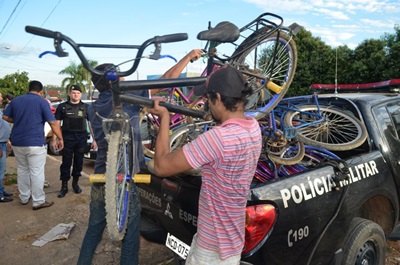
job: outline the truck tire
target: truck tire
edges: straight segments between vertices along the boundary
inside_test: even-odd
[[[360,265],[364,264],[373,265],[381,265],[385,264],[385,254],[386,242],[385,235],[382,228],[377,224],[369,220],[360,218],[357,218],[353,221],[355,222],[353,228],[348,232],[345,243],[343,247],[344,253],[342,265]]]

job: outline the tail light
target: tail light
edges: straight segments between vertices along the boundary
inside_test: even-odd
[[[242,254],[245,255],[255,251],[259,248],[266,239],[268,234],[272,231],[273,226],[276,220],[277,216],[276,208],[270,204],[262,204],[258,205],[254,205],[246,207],[246,217],[245,240],[245,245]]]

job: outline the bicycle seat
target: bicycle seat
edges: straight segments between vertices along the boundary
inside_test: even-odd
[[[224,21],[217,24],[215,27],[208,30],[202,31],[198,33],[197,37],[199,40],[214,41],[223,43],[226,42],[232,42],[236,41],[239,37],[240,36],[240,32],[237,26],[228,21]]]

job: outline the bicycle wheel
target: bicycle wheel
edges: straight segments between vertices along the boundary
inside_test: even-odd
[[[314,105],[304,105],[298,107],[296,111],[291,111],[286,114],[284,118],[285,126],[290,126],[295,128],[300,124],[307,125],[296,130],[298,140],[304,142],[305,144],[319,146],[334,151],[343,151],[353,149],[363,144],[367,137],[367,130],[360,120],[335,108],[324,106],[320,106],[320,114],[323,118],[323,121],[312,124],[310,123],[316,121],[315,113],[318,113],[318,108]]]
[[[132,141],[129,139],[133,136],[129,128],[129,135],[123,134],[118,130],[111,132],[109,139],[107,157],[105,192],[105,204],[107,225],[107,229],[112,240],[118,241],[123,239],[127,225],[130,187],[132,180],[131,170],[133,165],[132,158]]]
[[[279,155],[278,155],[271,153],[268,154],[268,158],[272,161],[281,165],[294,165],[298,163],[303,159],[305,152],[305,148],[303,143],[299,141],[293,140],[295,141],[289,141],[287,145],[283,148],[281,148],[283,152]]]
[[[271,34],[271,29],[266,27],[253,33],[240,44],[233,54],[230,64],[242,70],[248,78],[248,82],[253,89],[253,93],[249,98],[249,102],[246,107],[247,115],[260,119],[268,113],[279,103],[286,93],[294,77],[297,64],[297,50],[296,45],[292,37],[281,31],[277,31]],[[279,87],[274,91],[267,89],[268,81],[271,81]],[[253,73],[257,76],[246,75],[246,72]],[[260,75],[264,79],[259,79]]]

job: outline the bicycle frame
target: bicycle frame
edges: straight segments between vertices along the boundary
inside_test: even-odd
[[[290,29],[282,26],[283,24],[283,18],[275,14],[266,12],[260,15],[255,19],[239,29],[240,35],[243,39],[244,38],[248,37],[243,34],[248,31],[248,32],[252,33],[257,31],[262,28],[265,27],[269,28],[271,36],[273,34],[277,31],[282,30],[289,32]],[[209,67],[214,64],[218,64],[222,65],[229,61],[231,61],[246,51],[244,51],[234,56],[225,56],[225,58],[222,58],[216,55],[216,47],[226,42],[211,41],[207,41],[204,50],[208,51],[208,56],[212,58],[207,67],[208,73],[210,73],[213,71]],[[234,42],[230,42],[236,46],[240,45]],[[278,20],[278,22],[273,22],[272,19]],[[211,26],[209,22],[209,29],[211,29]],[[271,17],[271,19],[267,19],[267,17]],[[214,60],[217,59],[217,61]]]
[[[168,92],[167,98],[166,102],[168,102],[175,105],[174,101],[178,101],[178,104],[181,105],[185,106],[190,109],[193,109],[193,107],[199,104],[203,104],[204,102],[203,98],[202,97],[198,97],[193,100],[190,99],[193,97],[193,91],[189,91],[189,95],[185,95],[183,91],[178,87],[175,87],[171,88],[167,88]],[[172,129],[182,124],[182,122],[186,120],[184,115],[180,113],[171,113],[170,118],[170,128]],[[160,122],[157,116],[148,113],[146,117],[150,117],[152,122],[159,126]],[[173,100],[176,96],[177,100]]]
[[[318,96],[315,92],[310,96],[301,96],[283,99],[278,105],[276,109],[277,112],[280,112],[281,123],[283,126],[284,136],[290,139],[296,137],[296,131],[302,128],[315,125],[320,124],[325,121],[325,117],[322,114],[320,110],[320,105],[318,100]],[[298,112],[309,117],[311,117],[312,121],[303,121],[299,120],[297,125],[289,127],[285,127],[283,121],[285,114],[290,111]],[[306,104],[315,105],[318,111],[314,112],[302,111],[297,107]]]

